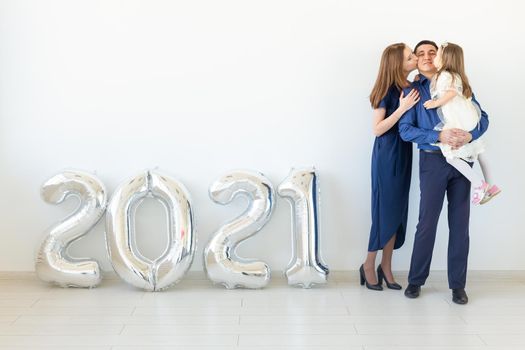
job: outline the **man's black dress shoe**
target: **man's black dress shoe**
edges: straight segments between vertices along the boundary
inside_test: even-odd
[[[420,294],[421,287],[417,285],[409,284],[405,290],[404,294],[405,294],[406,297],[411,298],[417,298]]]
[[[457,288],[459,289],[452,289],[452,301],[457,304],[463,305],[468,303],[468,297],[465,291],[465,289],[461,288]]]

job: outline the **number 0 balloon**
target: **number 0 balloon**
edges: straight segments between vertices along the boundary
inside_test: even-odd
[[[191,265],[194,255],[195,245],[193,215],[188,193],[184,186],[168,176],[155,171],[147,171],[138,175],[121,185],[114,193],[109,204],[106,219],[106,243],[112,265],[117,274],[128,283],[139,288],[150,291],[157,291],[167,288],[181,280]],[[137,207],[147,196],[151,196],[159,200],[164,206],[168,215],[168,246],[163,254],[153,262],[142,256],[136,247],[134,225],[134,218]]]

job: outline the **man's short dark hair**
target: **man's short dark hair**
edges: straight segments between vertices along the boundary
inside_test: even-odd
[[[416,45],[414,49],[414,53],[416,53],[419,46],[420,47],[422,45],[430,45],[434,46],[436,50],[438,50],[438,46],[437,45],[434,41],[428,40],[422,40]]]

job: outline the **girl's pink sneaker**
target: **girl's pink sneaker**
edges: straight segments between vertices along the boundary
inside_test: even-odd
[[[494,197],[501,192],[501,189],[496,185],[492,185],[487,191],[484,196],[483,198],[480,202],[480,204],[484,204],[491,200]]]
[[[475,187],[472,196],[472,203],[473,205],[477,205],[481,202],[489,188],[489,184],[484,181],[483,180],[481,185],[477,187]]]

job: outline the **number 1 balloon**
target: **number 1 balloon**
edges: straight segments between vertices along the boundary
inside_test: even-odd
[[[292,258],[285,272],[289,285],[296,285],[305,288],[309,288],[313,285],[326,283],[329,271],[326,265],[322,261],[320,255],[320,234],[318,216],[320,197],[320,192],[318,182],[318,178],[315,169],[313,168],[295,169],[292,168],[289,174],[278,187],[278,192],[280,196],[286,198],[290,203],[292,210]]]

